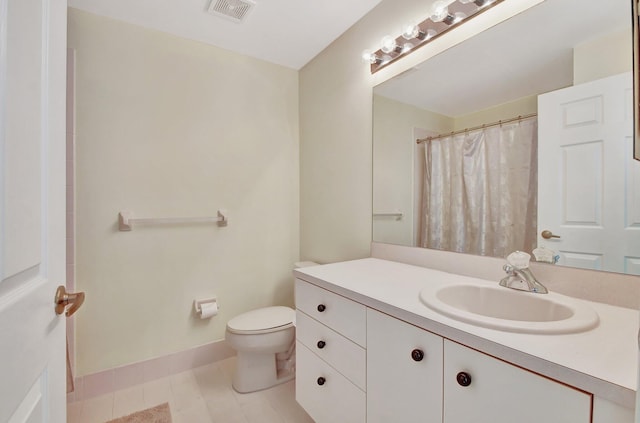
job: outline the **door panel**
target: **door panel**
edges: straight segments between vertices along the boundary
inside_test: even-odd
[[[24,398],[22,402],[9,420],[9,423],[27,423],[45,421],[44,412],[44,404],[48,403],[46,389],[46,374],[42,374],[36,381]]]
[[[564,203],[562,207],[562,224],[569,225],[602,226],[602,218],[603,145],[601,140],[598,141],[571,145],[562,147],[563,167],[563,193]],[[586,167],[589,171],[585,172]]]
[[[4,211],[7,221],[13,223],[6,226],[5,237],[5,277],[13,275],[40,262],[40,234],[41,230],[40,199],[40,145],[42,132],[41,87],[42,77],[41,54],[43,39],[42,17],[43,6],[40,0],[26,0],[21,2],[9,1],[9,16],[8,37],[9,47],[16,46],[7,50],[7,101],[11,106],[6,109],[6,140],[19,140],[19,142],[8,142],[5,146],[6,157],[5,188],[6,205]],[[11,22],[20,22],[21,28],[15,28]]]
[[[65,178],[65,144],[66,0],[0,0],[0,202],[0,337],[4,340],[0,344],[0,422],[64,422],[66,413],[65,382],[65,320],[54,312],[54,295],[58,284],[64,284],[65,270]]]

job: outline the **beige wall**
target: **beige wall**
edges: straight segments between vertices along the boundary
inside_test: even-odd
[[[613,33],[603,37],[586,42],[574,48],[574,85],[614,75],[632,70],[632,61],[629,52],[632,48],[632,36],[630,28],[630,30]]]
[[[77,123],[77,288],[87,292],[87,301],[77,316],[77,376],[186,349],[223,338],[226,320],[253,307],[292,303],[291,267],[299,252],[299,182],[298,75],[295,71],[191,41],[69,9],[69,46],[77,51]],[[138,216],[158,217],[215,215],[218,208],[228,208],[229,226],[223,229],[211,224],[137,228],[130,232],[118,232],[116,223],[118,211],[128,208]],[[192,300],[217,295],[221,306],[220,314],[211,320],[193,319]]]
[[[537,96],[530,96],[521,98],[517,100],[499,105],[463,116],[459,116],[454,119],[454,130],[462,130],[473,127],[502,120],[533,113],[537,113]]]

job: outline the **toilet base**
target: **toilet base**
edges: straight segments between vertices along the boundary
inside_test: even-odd
[[[244,352],[239,351],[237,354],[236,368],[233,377],[232,385],[235,390],[240,393],[248,393],[269,388],[294,379],[295,375],[294,369],[277,371],[276,360],[276,354]]]

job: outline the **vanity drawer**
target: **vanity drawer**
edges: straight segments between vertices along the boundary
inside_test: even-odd
[[[365,423],[366,417],[366,394],[330,366],[318,357],[301,342],[296,342],[296,400],[303,407],[316,423]]]
[[[363,347],[366,347],[366,307],[360,304],[296,278],[295,285],[295,297],[296,307],[308,315]]]
[[[343,336],[298,310],[296,313],[296,328],[297,340],[301,342],[317,355],[337,370],[362,390],[366,390],[366,350]]]

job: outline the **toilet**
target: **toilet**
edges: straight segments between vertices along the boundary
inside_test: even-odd
[[[236,392],[247,393],[265,389],[292,380],[295,376],[295,312],[292,308],[283,306],[273,306],[253,310],[239,315],[228,321],[226,329],[225,339],[237,353],[236,367],[232,384]],[[317,264],[312,262],[298,262],[295,267],[305,267]]]
[[[233,388],[240,393],[246,393],[268,388],[293,379],[295,375],[294,367],[290,360],[294,355],[295,335],[294,321],[295,317],[295,311],[289,307],[279,306],[258,309],[247,312],[233,318],[227,324],[225,339],[237,352],[236,369],[233,378]]]

